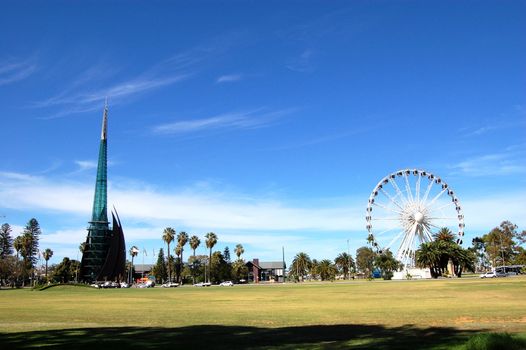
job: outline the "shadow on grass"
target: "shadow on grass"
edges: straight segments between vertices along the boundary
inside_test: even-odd
[[[27,349],[37,347],[87,349],[93,350],[131,348],[152,349],[167,348],[182,349],[266,349],[349,349],[446,349],[464,342],[477,331],[463,331],[453,328],[438,327],[428,328],[418,328],[410,325],[399,327],[388,328],[378,325],[335,325],[269,328],[230,326],[201,325],[176,328],[118,327],[110,328],[89,328],[54,330],[17,333],[0,333],[0,343],[3,349]]]

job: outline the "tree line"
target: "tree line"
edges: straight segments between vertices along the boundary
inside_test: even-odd
[[[41,234],[41,229],[37,220],[33,217],[26,224],[21,234],[14,238],[12,236],[12,228],[8,223],[4,223],[0,228],[0,285],[7,286],[25,286],[31,283],[34,284],[47,281],[48,277],[48,261],[53,255],[53,251],[49,248],[39,251],[39,238]],[[37,268],[37,264],[40,258],[43,258],[45,262],[45,275],[43,277]]]
[[[246,278],[248,273],[248,269],[242,256],[244,249],[242,244],[237,244],[234,251],[237,258],[232,262],[229,246],[222,251],[213,251],[214,246],[218,243],[218,237],[216,233],[212,232],[205,234],[203,241],[206,247],[209,251],[209,255],[196,255],[196,251],[202,242],[198,236],[194,235],[190,237],[188,233],[184,231],[177,233],[172,227],[166,227],[162,234],[162,240],[167,245],[166,256],[163,247],[159,250],[157,261],[152,270],[152,273],[158,283],[167,282],[175,282],[180,284],[187,283],[207,282],[216,283],[227,280],[233,280],[238,282]],[[192,253],[184,264],[184,254],[187,243]],[[170,246],[173,242],[175,244],[174,255],[171,255]]]
[[[489,269],[507,265],[526,265],[526,249],[522,246],[526,241],[526,231],[518,232],[518,226],[508,221],[503,221],[500,225],[481,237],[475,237],[472,241],[472,247],[464,248],[455,242],[454,234],[447,228],[443,228],[434,234],[434,241],[427,243],[422,243],[414,255],[415,265],[420,268],[429,268],[432,279],[452,274],[460,278],[464,271],[485,271]],[[355,261],[349,253],[341,253],[332,261],[328,259],[319,260],[311,259],[307,253],[301,252],[295,255],[288,273],[289,280],[299,281],[310,280],[321,280],[350,279],[358,275],[368,278],[372,278],[374,272],[379,273],[383,279],[390,280],[395,271],[401,271],[405,266],[395,258],[389,249],[382,250],[368,239],[368,245],[357,248]]]

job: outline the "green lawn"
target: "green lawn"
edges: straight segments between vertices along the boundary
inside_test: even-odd
[[[355,281],[348,283],[322,283],[196,288],[191,286],[173,289],[114,289],[102,290],[74,287],[56,287],[41,291],[19,290],[0,290],[0,344],[8,345],[6,349],[49,345],[66,348],[72,344],[77,348],[106,348],[138,343],[141,347],[234,348],[367,348],[388,349],[392,348],[443,349],[464,343],[471,335],[482,332],[511,332],[526,340],[526,276],[482,281],[478,278],[422,281]]]

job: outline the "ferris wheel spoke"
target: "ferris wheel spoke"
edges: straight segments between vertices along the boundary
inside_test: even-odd
[[[448,202],[447,204],[440,206],[442,207],[434,208],[433,210],[439,211],[444,209],[448,207],[449,206],[455,205],[454,204],[454,202]],[[431,209],[432,206],[428,207]]]
[[[405,185],[409,200],[411,201],[409,202],[413,202],[413,197],[409,183],[409,182],[407,174],[404,174],[403,177],[404,177]]]
[[[387,207],[383,205],[376,202],[374,202],[373,205],[377,206],[386,210],[389,211],[399,214],[403,214],[399,211],[397,211],[393,209]]]
[[[439,193],[428,203],[428,207],[431,207],[436,201],[439,198],[446,192],[446,189],[444,189]]]
[[[441,227],[441,226],[430,223],[427,224],[430,226],[438,229],[442,229],[444,227]]]
[[[414,232],[416,231],[417,224],[414,224],[411,228],[411,229],[404,232],[406,233],[405,235],[401,245],[399,248],[403,250],[401,251],[407,253],[408,250],[410,246],[412,240],[412,236],[414,236]]]
[[[455,220],[458,218],[456,217],[430,217],[427,219],[438,220]]]
[[[387,217],[385,218],[371,218],[371,220],[376,221],[396,221],[401,219],[398,217]]]
[[[390,178],[389,181],[395,189],[396,192],[402,202],[407,203],[407,201],[402,192],[398,186],[398,185],[394,179]]]
[[[390,201],[402,210],[403,210],[402,204],[398,203],[395,199],[382,188],[380,190],[385,196],[389,198]]]
[[[416,183],[416,202],[419,202],[420,200],[420,187],[421,177],[420,173],[418,173],[418,177]]]
[[[433,236],[431,232],[428,227],[424,225],[423,228],[424,233],[425,231],[425,237],[427,238],[427,242],[431,242],[433,240]]]
[[[402,231],[398,233],[391,241],[386,247],[386,249],[388,249],[399,239],[402,234],[404,234],[404,231]]]
[[[428,197],[433,184],[433,181],[431,180],[428,185],[426,189],[426,191],[423,197],[422,202],[426,202]]]
[[[384,234],[390,231],[392,231],[396,229],[397,229],[397,227],[393,227],[382,231],[377,234],[374,235],[378,237],[385,235]]]

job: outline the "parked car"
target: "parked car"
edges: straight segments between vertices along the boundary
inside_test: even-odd
[[[506,277],[507,275],[507,274],[499,272],[494,271],[490,271],[480,275],[480,278],[491,278],[502,277]]]
[[[220,282],[220,286],[228,286],[232,287],[234,285],[232,281],[225,281],[221,283]]]
[[[154,282],[150,280],[151,281],[145,281],[147,282],[140,283],[135,286],[138,288],[153,288],[155,286],[155,282]]]
[[[179,284],[174,282],[169,282],[162,284],[161,287],[166,288],[175,288],[179,286]]]
[[[211,283],[209,282],[202,282],[194,284],[195,287],[207,287],[211,286]]]

